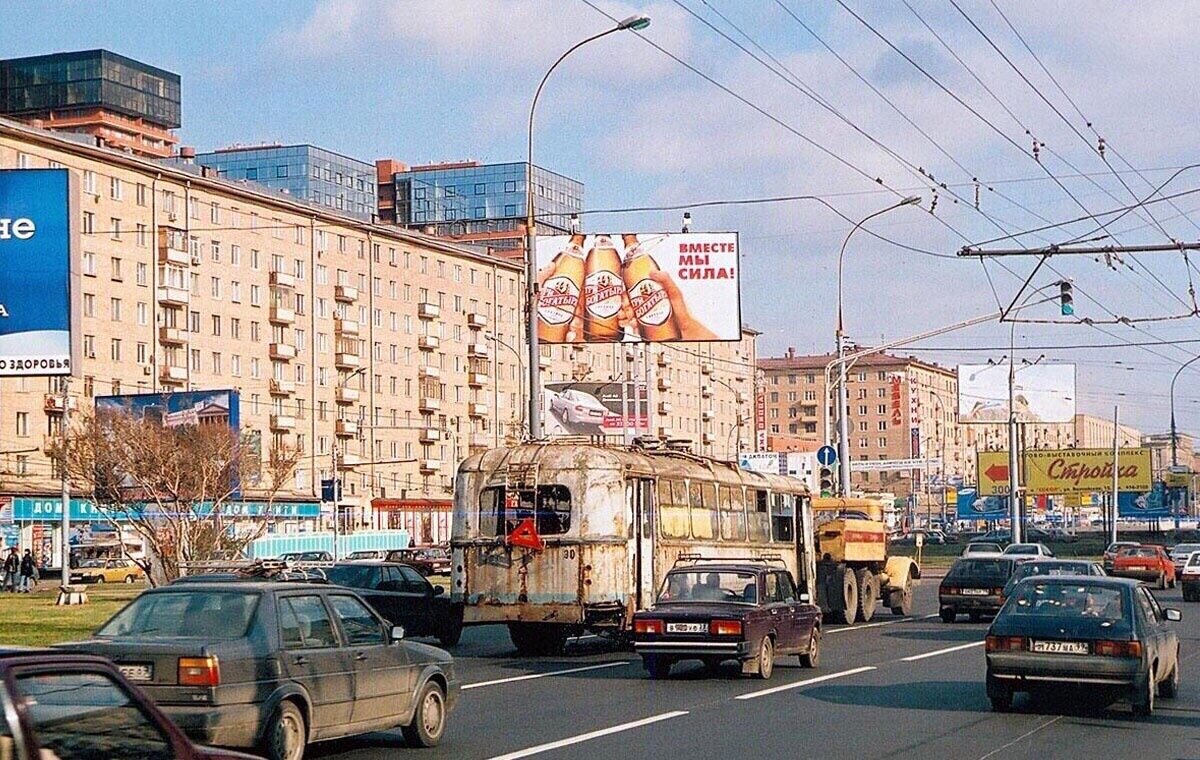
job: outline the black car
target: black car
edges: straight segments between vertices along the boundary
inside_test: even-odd
[[[407,549],[392,550],[387,553],[385,561],[409,565],[426,577],[437,574],[449,574],[451,567],[451,556],[447,549],[439,547],[415,547]]]
[[[743,673],[765,679],[771,678],[776,656],[795,654],[805,667],[816,667],[819,661],[822,613],[806,594],[798,590],[789,571],[765,562],[716,562],[679,565],[668,572],[655,606],[634,615],[634,646],[651,678],[666,678],[675,661],[700,659],[711,672],[726,660],[739,660]]]
[[[449,654],[434,647],[402,640],[404,631],[387,623],[353,591],[331,585],[267,581],[174,584],[146,591],[117,613],[89,640],[59,645],[63,649],[107,657],[193,739],[205,744],[259,749],[273,760],[299,760],[308,743],[401,727],[409,745],[432,746],[440,741],[460,686]]]
[[[959,613],[967,613],[972,622],[978,622],[983,614],[997,612],[1004,604],[1003,589],[1021,560],[1010,556],[970,557],[957,559],[939,586],[939,609],[942,622],[953,623]]]
[[[1018,582],[1032,576],[1088,576],[1103,577],[1107,575],[1099,564],[1088,560],[1042,559],[1034,559],[1020,563],[1008,581],[1004,588],[1002,596],[1006,598],[1010,595]]]
[[[45,649],[0,649],[0,758],[136,758],[143,760],[253,760],[252,756],[196,746],[167,717],[110,662],[101,658]]]
[[[996,712],[1011,710],[1014,692],[1068,688],[1106,691],[1115,696],[1128,695],[1135,714],[1150,715],[1157,697],[1175,698],[1180,684],[1179,640],[1167,623],[1180,620],[1179,610],[1161,608],[1150,592],[1132,579],[1101,577],[1033,576],[1018,584],[1008,602],[993,621],[986,636],[987,694]]]
[[[463,610],[461,605],[452,604],[443,587],[432,584],[419,572],[412,567],[401,563],[360,561],[351,563],[340,563],[323,570],[324,577],[332,584],[353,588],[393,625],[402,625],[410,636],[434,636],[445,646],[455,646],[460,639],[463,625]]]

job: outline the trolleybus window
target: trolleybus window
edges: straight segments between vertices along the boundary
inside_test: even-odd
[[[718,515],[717,508],[716,489],[714,484],[695,481],[690,483],[690,497],[692,537],[696,539],[713,539],[717,532]]]
[[[791,543],[794,539],[794,519],[793,496],[785,494],[773,494],[771,516],[773,541]]]
[[[669,538],[688,538],[690,534],[687,499],[687,490],[685,482],[660,479],[658,483],[659,517],[663,536]]]
[[[518,490],[518,504],[506,505],[505,488],[501,486],[484,488],[480,495],[480,532],[484,535],[508,535],[525,519],[534,518],[537,532],[542,535],[560,535],[569,531],[571,515],[571,495],[566,485],[537,485],[537,501],[535,509],[533,490]]]
[[[721,538],[727,540],[746,541],[746,514],[743,493],[741,487],[720,486],[719,490],[720,502],[720,510]]]
[[[749,536],[751,541],[761,542],[770,541],[770,521],[768,505],[768,492],[751,488],[748,492],[747,506],[748,510]]]

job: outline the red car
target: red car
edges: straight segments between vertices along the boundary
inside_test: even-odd
[[[1133,578],[1145,581],[1154,581],[1159,589],[1174,588],[1176,584],[1176,572],[1174,563],[1162,547],[1155,545],[1140,545],[1131,547],[1124,547],[1119,550],[1113,561],[1112,575]]]

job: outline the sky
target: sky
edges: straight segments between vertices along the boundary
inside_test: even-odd
[[[983,247],[1035,247],[1097,237],[1096,245],[1137,245],[1200,240],[1200,174],[1193,91],[1200,53],[1193,6],[1186,2],[1018,2],[1014,0],[904,0],[894,3],[731,0],[294,0],[283,2],[0,1],[0,42],[3,56],[103,47],[181,74],[183,93],[182,143],[206,150],[235,144],[308,142],[366,160],[389,157],[410,163],[471,159],[489,162],[524,160],[529,101],[541,77],[563,50],[636,11],[652,17],[649,30],[611,34],[574,52],[549,80],[538,107],[534,161],[584,182],[588,210],[691,204],[694,231],[737,230],[741,234],[743,322],[761,331],[759,356],[830,351],[836,313],[838,252],[845,241],[844,308],[847,334],[860,345],[900,339],[997,311],[1017,297],[1038,258],[975,259],[956,256],[961,247],[1130,205],[1160,193],[1179,197],[1116,214],[1001,240]],[[1044,287],[1021,312],[1015,330],[1018,361],[1076,362],[1078,411],[1109,417],[1119,404],[1121,419],[1150,433],[1168,429],[1170,379],[1200,348],[1191,281],[1200,277],[1200,250],[1187,262],[1175,251],[1113,257],[1058,254],[1041,267],[1021,297]],[[1009,353],[1010,326],[992,320],[903,349],[947,366],[1003,360]],[[586,215],[585,230],[674,230],[680,225],[680,211]],[[1178,377],[1175,409],[1181,429],[1200,433],[1200,360]],[[1076,315],[1064,323],[1056,303],[1042,303],[1065,277],[1073,281]],[[837,211],[813,200],[712,207],[705,201],[815,195]],[[915,194],[922,204],[889,210],[846,239],[855,221]]]

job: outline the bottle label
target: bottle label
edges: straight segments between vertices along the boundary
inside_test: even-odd
[[[586,309],[591,316],[598,319],[609,319],[617,315],[622,305],[622,297],[625,291],[622,279],[614,272],[602,270],[594,273],[586,278],[584,288]]]
[[[555,276],[549,278],[543,285],[539,293],[538,306],[538,313],[541,320],[549,324],[556,325],[567,323],[574,317],[579,297],[579,287],[571,278],[564,276]]]
[[[670,318],[672,311],[671,304],[663,287],[658,283],[648,278],[643,278],[630,290],[630,300],[636,319],[642,324],[654,326],[662,325]]]

